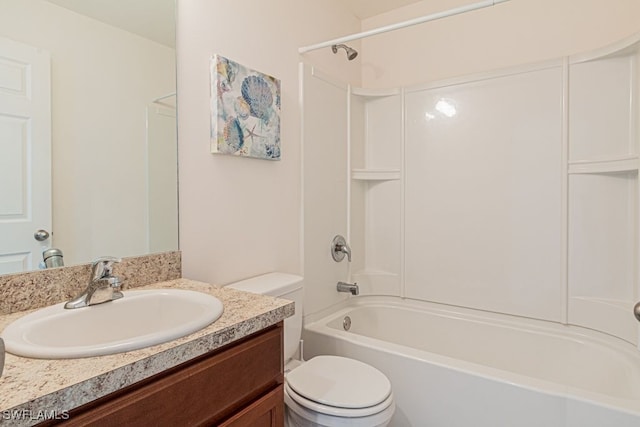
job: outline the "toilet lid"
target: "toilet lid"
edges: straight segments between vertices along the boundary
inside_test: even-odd
[[[288,373],[286,380],[290,388],[299,395],[305,398],[318,403],[339,408],[347,408],[351,409],[371,407],[379,404],[389,397],[391,393],[391,385],[387,377],[374,367],[353,359],[336,356],[317,356]]]

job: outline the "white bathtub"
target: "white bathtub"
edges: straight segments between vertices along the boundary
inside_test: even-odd
[[[390,426],[442,427],[640,427],[640,352],[630,344],[612,337],[581,328],[390,297],[355,297],[328,313],[308,318],[304,329],[304,351],[306,359],[321,354],[341,355],[361,360],[382,370],[391,380],[398,409]],[[342,326],[345,315],[351,318],[351,328],[346,332]]]

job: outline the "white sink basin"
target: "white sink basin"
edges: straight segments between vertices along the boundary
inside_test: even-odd
[[[64,309],[64,302],[44,308],[22,317],[8,325],[0,336],[4,339],[7,351],[19,356],[52,359],[87,357],[119,353],[142,348],[174,340],[200,330],[215,321],[222,315],[223,306],[220,300],[213,296],[200,292],[175,289],[156,289],[152,290],[125,291],[123,298],[105,303],[77,309]]]

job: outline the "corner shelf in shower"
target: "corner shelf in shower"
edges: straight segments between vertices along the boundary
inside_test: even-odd
[[[356,180],[367,181],[383,181],[400,180],[400,169],[352,169],[352,179]]]
[[[594,174],[603,173],[626,172],[638,171],[640,163],[639,159],[637,155],[627,155],[613,158],[594,160],[569,161],[568,174]]]
[[[351,87],[351,94],[368,98],[375,98],[393,96],[398,95],[402,92],[397,88],[383,89],[361,88],[355,87]]]

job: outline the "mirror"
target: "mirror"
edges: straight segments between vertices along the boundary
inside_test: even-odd
[[[103,255],[127,257],[178,249],[177,196],[177,150],[175,112],[175,1],[169,0],[0,0],[0,80],[0,171],[0,263],[0,274],[36,269],[42,261],[42,251],[50,247],[62,249],[66,266],[84,263]],[[11,109],[24,86],[24,99],[35,101],[50,97],[50,148],[37,146],[36,137],[47,134],[38,126],[46,121],[14,113]],[[27,78],[38,75],[38,67],[12,56],[16,47],[49,57],[49,87],[33,77],[33,87]],[[42,181],[50,190],[50,203],[38,204],[30,198],[38,193],[34,183]],[[48,208],[50,220],[27,225],[28,231],[16,232],[14,226],[45,212]],[[41,243],[35,241],[34,234],[39,228],[50,233]],[[30,154],[50,155],[43,164],[29,158]],[[20,244],[25,240],[38,249],[30,255]],[[11,190],[6,182],[15,183],[15,189]]]

